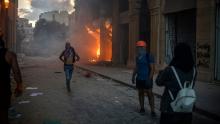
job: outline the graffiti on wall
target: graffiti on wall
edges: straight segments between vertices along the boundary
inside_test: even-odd
[[[209,68],[210,64],[210,44],[208,43],[197,43],[197,65],[198,67]]]

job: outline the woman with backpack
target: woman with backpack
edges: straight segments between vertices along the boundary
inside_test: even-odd
[[[160,108],[161,111],[160,124],[191,124],[192,122],[192,111],[194,104],[195,100],[195,96],[194,89],[193,89],[196,77],[196,73],[195,64],[193,58],[193,57],[190,46],[185,43],[178,43],[174,50],[174,56],[171,62],[168,67],[167,66],[164,70],[160,71],[156,79],[156,84],[159,86],[164,86],[165,88],[164,92],[162,96]],[[184,92],[186,92],[193,96],[189,98],[186,96],[184,96]],[[182,98],[184,99],[179,99]]]

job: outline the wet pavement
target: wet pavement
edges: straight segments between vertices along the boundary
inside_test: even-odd
[[[22,72],[24,80],[25,91],[22,97],[13,100],[13,105],[17,112],[19,112],[23,115],[18,119],[12,119],[10,124],[157,124],[159,119],[159,105],[160,99],[156,97],[156,108],[157,118],[151,118],[147,98],[145,106],[147,111],[145,115],[140,115],[139,113],[137,91],[127,86],[121,84],[109,79],[104,78],[93,73],[88,76],[88,72],[80,69],[79,68],[75,68],[73,80],[71,83],[72,92],[68,93],[65,87],[65,79],[63,71],[62,64],[55,58],[51,59],[37,58],[29,58],[25,60],[26,65],[22,65]],[[213,124],[218,123],[214,121],[198,114],[194,114],[193,124],[206,124],[208,123]]]

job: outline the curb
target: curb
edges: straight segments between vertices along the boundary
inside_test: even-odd
[[[116,82],[131,88],[136,89],[136,87],[128,84],[124,82],[113,78],[109,76],[107,76],[103,74],[96,72],[86,68],[84,68],[78,65],[75,65],[76,67],[86,71],[88,71],[92,73],[94,73],[98,75],[107,79],[110,79]],[[205,116],[216,121],[220,121],[220,116],[218,115],[205,110],[197,107],[195,107],[195,113],[197,113],[201,115]],[[160,94],[154,93],[154,94],[156,97],[161,98],[162,96]]]

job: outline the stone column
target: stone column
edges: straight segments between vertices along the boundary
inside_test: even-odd
[[[150,40],[150,49],[151,55],[152,53],[155,57],[156,62],[159,64],[161,60],[160,61],[159,55],[160,57],[160,49],[162,48],[162,44],[160,44],[160,40],[161,24],[161,20],[160,5],[160,1],[150,0],[149,5],[148,3],[150,10],[150,15],[151,21],[150,26],[151,28],[150,37],[151,35]],[[163,53],[163,52],[161,53],[162,55]]]
[[[127,66],[130,67],[134,67],[135,65],[136,47],[135,45],[137,41],[138,41],[140,36],[139,37],[140,33],[140,14],[141,0],[129,0],[129,20],[130,18],[129,23],[129,48],[128,59]]]
[[[215,9],[216,3],[215,5],[215,0],[208,0],[210,1],[204,0],[201,0],[197,1],[197,29],[196,33],[197,51],[197,56],[196,60],[198,65],[198,68],[199,72],[198,77],[200,80],[209,81],[213,80],[214,76],[214,69],[215,49]]]
[[[113,64],[120,64],[120,58],[119,60],[120,52],[120,44],[119,46],[120,41],[119,34],[120,30],[119,26],[120,22],[120,18],[119,5],[119,0],[113,0],[113,11],[112,26],[113,26],[112,29],[112,41],[113,39],[112,44],[112,60]]]

